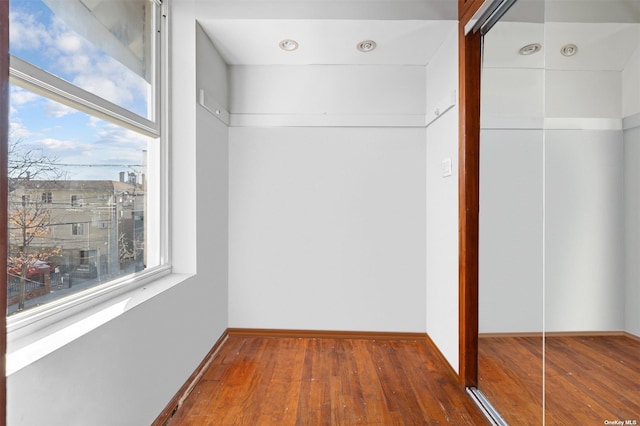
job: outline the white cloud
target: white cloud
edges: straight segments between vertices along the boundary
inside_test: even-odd
[[[76,142],[56,139],[52,138],[44,138],[39,141],[42,146],[50,150],[56,151],[61,150],[78,150],[78,145]]]
[[[106,143],[113,146],[132,147],[137,150],[146,149],[146,145],[152,140],[152,138],[105,121],[100,121],[95,124],[98,129],[97,135],[101,143]]]
[[[82,49],[83,45],[83,40],[77,35],[70,32],[66,32],[59,35],[55,41],[56,46],[62,53],[67,54],[73,55],[78,53]]]
[[[119,105],[126,105],[132,102],[133,98],[130,90],[125,86],[121,84],[122,80],[116,74],[107,79],[104,75],[96,74],[90,73],[92,74],[83,74],[79,75],[74,79],[73,83],[88,91]]]
[[[75,75],[80,72],[84,72],[92,68],[91,60],[89,56],[85,54],[77,53],[77,54],[70,56],[65,57],[64,63],[62,66],[64,67],[65,71],[73,75]]]
[[[54,74],[66,79],[84,89],[126,108],[132,108],[135,100],[144,99],[147,95],[147,84],[143,79],[120,63],[107,55],[88,41],[70,29],[68,25],[57,16],[53,15],[47,22],[39,15],[32,15],[19,9],[11,12],[11,48],[16,51],[25,50],[40,54],[42,60],[39,66]]]
[[[142,78],[74,32],[59,17],[42,18],[46,15],[31,16],[24,12],[18,12],[17,2],[11,15],[11,48],[15,51],[24,50],[24,58],[35,57],[36,65],[116,104],[133,110],[145,108],[143,100],[148,96],[148,83]],[[51,152],[65,163],[102,164],[142,164],[142,151],[152,139],[89,115],[85,121],[79,114],[71,118],[74,128],[70,128],[68,117],[77,110],[49,100],[44,100],[34,93],[15,87],[11,93],[12,119],[10,128],[13,136],[29,138],[29,145]],[[19,107],[33,102],[47,116],[56,118],[63,128],[60,133],[52,128],[52,123],[47,123],[49,130],[43,131],[34,119],[28,122],[26,114],[23,121],[38,127],[39,134],[25,127],[20,119],[20,113],[28,114],[29,107]],[[86,167],[77,169],[78,175],[101,174],[111,177],[112,170]]]
[[[9,124],[9,138],[14,139],[22,139],[27,138],[34,135],[34,133],[27,129],[21,122],[17,121],[11,121]]]
[[[44,106],[44,111],[46,115],[57,118],[60,118],[65,116],[71,114],[78,112],[76,109],[67,106],[50,100],[47,100]]]
[[[35,16],[13,10],[10,14],[10,41],[12,49],[31,49],[35,50],[43,48],[51,43],[51,35],[47,30],[44,24],[37,21]]]
[[[22,105],[38,100],[38,95],[30,91],[21,88],[17,86],[11,86],[10,97],[10,101],[12,105]]]

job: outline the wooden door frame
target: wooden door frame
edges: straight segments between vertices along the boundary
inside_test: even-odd
[[[9,113],[9,0],[0,0],[0,134],[0,242],[0,352],[1,356],[0,365],[0,424],[6,424],[6,333],[7,287],[7,216],[8,177],[7,168]]]
[[[459,30],[459,263],[459,382],[466,387],[478,387],[478,296],[479,188],[480,107],[481,51],[482,38],[479,31],[465,34],[465,27],[482,4],[484,0],[458,0]]]

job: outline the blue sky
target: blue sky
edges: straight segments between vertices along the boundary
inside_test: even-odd
[[[67,179],[94,179],[117,180],[119,171],[142,171],[136,165],[142,164],[142,151],[152,139],[80,112],[16,86],[12,84],[10,98],[10,139],[19,140],[22,148],[42,150],[44,155],[57,158],[61,164],[77,164],[77,167],[64,166]],[[95,47],[72,30],[39,0],[11,0],[10,5],[10,53],[108,100],[146,117],[148,84],[145,80]],[[115,167],[100,167],[108,164],[119,165]]]

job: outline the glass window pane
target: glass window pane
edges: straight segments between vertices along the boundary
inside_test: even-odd
[[[79,87],[144,117],[153,120],[152,96],[153,70],[151,37],[154,32],[152,28],[152,4],[147,0],[14,0],[10,2],[10,53]]]
[[[10,104],[8,225],[9,229],[8,290],[9,314],[35,306],[157,265],[158,255],[148,255],[147,202],[147,152],[157,150],[158,141],[67,107],[15,86],[11,86]]]

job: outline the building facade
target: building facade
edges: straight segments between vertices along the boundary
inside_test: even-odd
[[[9,239],[10,263],[44,261],[52,265],[52,273],[58,273],[58,277],[63,283],[65,278],[79,282],[96,279],[102,281],[137,270],[137,265],[144,264],[144,204],[145,194],[142,186],[136,183],[135,178],[131,178],[127,181],[85,180],[16,180],[9,195],[9,210],[10,214]]]

